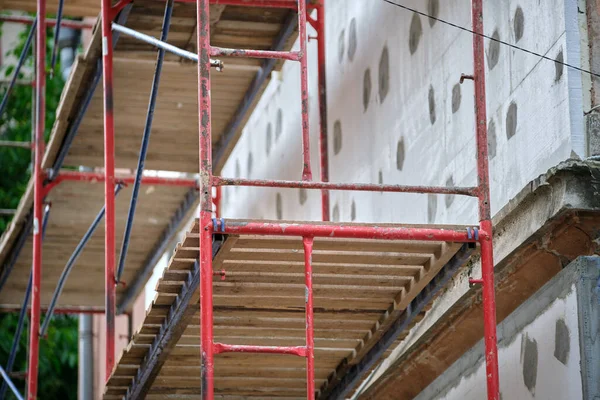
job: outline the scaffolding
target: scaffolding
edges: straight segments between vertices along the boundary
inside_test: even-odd
[[[104,172],[60,171],[60,165],[48,172],[41,169],[44,155],[46,58],[46,30],[34,27],[67,24],[81,28],[83,24],[61,21],[61,11],[56,20],[46,20],[46,0],[37,0],[37,18],[19,21],[33,24],[31,32],[35,32],[35,132],[32,147],[34,154],[34,198],[32,222],[33,246],[33,261],[30,293],[32,298],[27,379],[27,399],[37,399],[39,343],[45,324],[40,330],[43,226],[50,208],[45,202],[46,195],[63,181],[104,182],[104,205],[88,232],[93,232],[103,218],[105,222],[104,250],[105,258],[106,378],[115,371],[115,341],[116,287],[120,284],[140,185],[149,184],[188,188],[199,191],[200,213],[196,224],[199,250],[196,267],[199,275],[200,332],[202,398],[212,400],[215,396],[215,358],[224,353],[279,354],[306,358],[306,391],[308,400],[317,395],[340,400],[351,390],[397,338],[399,329],[405,329],[424,308],[442,284],[446,283],[472,253],[454,249],[453,267],[430,280],[437,285],[424,287],[394,322],[398,328],[382,335],[379,342],[361,362],[348,369],[324,392],[315,387],[314,303],[313,278],[313,250],[315,243],[332,239],[344,239],[351,245],[368,246],[368,241],[453,243],[467,246],[480,245],[482,279],[470,281],[483,287],[485,356],[488,400],[499,400],[499,386],[493,253],[488,160],[482,0],[472,0],[474,73],[462,76],[475,84],[476,149],[478,182],[476,187],[448,187],[329,183],[328,175],[327,114],[325,59],[325,0],[166,0],[161,39],[156,39],[124,27],[120,19],[130,6],[131,0],[120,0],[114,6],[112,0],[101,0],[102,55],[101,66],[95,74],[96,81],[103,79]],[[302,162],[301,181],[235,179],[213,176],[211,120],[211,75],[223,67],[222,57],[235,57],[268,59],[272,68],[277,59],[300,63],[301,85]],[[300,346],[267,346],[223,343],[214,341],[213,288],[214,271],[215,241],[230,236],[254,238],[266,237],[278,240],[289,237],[301,238],[304,270],[305,344]],[[198,63],[199,180],[184,178],[156,178],[143,175],[145,161],[165,52],[172,52]],[[331,190],[459,195],[478,198],[480,226],[453,229],[422,226],[329,223],[329,194]],[[141,150],[135,176],[115,175],[115,121],[113,65],[113,46],[117,37],[113,32],[134,37],[159,48]],[[211,46],[210,4],[289,9],[297,11],[299,51],[235,49]],[[239,221],[221,218],[219,208],[222,186],[240,186],[320,190],[323,216],[321,222],[281,222],[250,220]],[[317,31],[320,135],[320,179],[314,182],[310,156],[307,30],[308,23]],[[197,37],[197,54],[166,44],[175,2],[196,3]],[[120,259],[116,261],[115,216],[115,198],[123,184],[134,185]],[[11,390],[20,397],[5,370],[0,369]],[[126,397],[135,399],[136,388],[131,388]],[[46,319],[55,311],[53,302]],[[22,318],[28,302],[27,297],[22,310]],[[86,236],[80,243],[85,246]]]

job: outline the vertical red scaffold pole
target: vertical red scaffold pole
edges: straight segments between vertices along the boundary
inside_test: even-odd
[[[303,240],[305,263],[305,307],[306,329],[306,357],[307,393],[307,400],[314,400],[315,394],[314,369],[314,316],[313,301],[312,258],[313,246],[314,238],[304,237]]]
[[[312,173],[310,151],[309,109],[308,80],[308,66],[307,43],[307,8],[305,0],[298,0],[298,22],[300,49],[301,83],[301,112],[303,155],[303,160],[302,181],[312,181],[313,178]]]
[[[115,358],[115,305],[116,301],[115,272],[115,201],[114,190],[115,186],[114,135],[114,104],[112,30],[111,26],[112,18],[112,0],[102,0],[101,6],[102,28],[103,76],[104,111],[104,142],[105,180],[105,283],[106,349],[106,377],[107,381],[113,370]]]
[[[209,0],[197,0],[197,25],[198,75],[199,134],[200,184],[200,267],[201,351],[201,385],[202,400],[214,400],[214,353],[213,330],[212,245],[212,230],[211,226],[212,208],[212,170],[211,109],[210,54],[210,9]]]
[[[46,11],[46,0],[37,0],[37,19],[38,17],[36,44],[36,59],[35,111],[36,109],[34,144],[34,194],[33,247],[32,298],[30,333],[27,394],[28,399],[37,399],[39,345],[39,334],[41,307],[42,241],[43,196],[43,183],[42,160],[44,152],[45,114],[45,100],[46,78],[45,70],[46,52],[46,23],[45,19]]]
[[[483,9],[482,0],[472,0],[472,16],[474,33],[473,38],[474,70],[476,113],[477,159],[479,195],[479,213],[481,230],[485,233],[480,240],[483,289],[484,331],[488,400],[499,400],[499,375],[496,328],[496,315],[492,229],[490,202],[489,172],[487,130],[485,68],[483,34]]]
[[[316,6],[317,16],[317,24],[316,28],[317,32],[318,54],[318,79],[319,101],[320,133],[320,173],[322,182],[329,182],[328,147],[328,122],[327,99],[326,62],[326,39],[325,16],[325,0],[320,0]],[[329,221],[330,203],[330,196],[329,191],[325,189],[321,191],[322,205],[322,221]]]

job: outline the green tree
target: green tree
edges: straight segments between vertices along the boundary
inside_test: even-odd
[[[78,372],[77,368],[78,356],[77,350],[78,346],[78,321],[76,317],[62,315],[58,315],[53,318],[48,330],[47,337],[40,340],[38,391],[38,398],[43,399],[54,399],[77,400]],[[1,314],[0,319],[0,363],[6,365],[11,348],[18,321],[18,314]],[[13,371],[18,372],[27,372],[28,324],[26,324],[19,345],[19,349]],[[21,393],[25,393],[25,379],[12,378]],[[7,399],[15,399],[9,389]]]
[[[31,160],[31,153],[28,149],[0,147],[0,209],[16,209],[25,190],[31,174],[30,164]],[[32,93],[33,89],[31,86],[17,85],[10,96],[6,109],[0,119],[0,139],[12,141],[30,141],[32,129]],[[53,78],[48,77],[46,85],[46,140],[48,140],[55,117],[62,90],[64,86],[64,82],[59,74],[54,74]],[[7,56],[13,55],[18,57],[22,52],[29,29],[25,29],[21,34],[19,45],[7,52]],[[4,232],[12,216],[0,216],[0,235]],[[50,62],[52,39],[52,30],[48,30],[47,53],[47,66]],[[2,75],[7,78],[11,78],[15,68],[11,66],[4,69]],[[33,71],[33,57],[30,56],[26,62],[24,70]],[[5,86],[0,89],[0,97],[4,97],[7,88]],[[25,73],[21,72],[19,78],[22,79],[26,78]]]

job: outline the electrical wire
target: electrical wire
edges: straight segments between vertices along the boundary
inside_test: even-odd
[[[479,33],[451,22],[433,16],[402,4],[396,3],[390,0],[381,0],[386,3],[420,15],[433,20],[455,28],[487,39],[509,47],[553,62],[595,77],[600,77],[600,73],[596,73],[565,62],[559,61],[542,54],[527,49],[507,42],[481,33]]]

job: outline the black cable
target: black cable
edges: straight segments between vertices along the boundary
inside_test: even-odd
[[[499,43],[512,48],[553,62],[581,72],[589,74],[595,77],[600,77],[600,73],[595,73],[591,71],[560,61],[551,58],[542,54],[529,50],[487,35],[473,31],[473,30],[463,27],[451,22],[438,18],[404,5],[396,3],[390,0],[383,0],[384,2],[431,19],[458,29]]]

